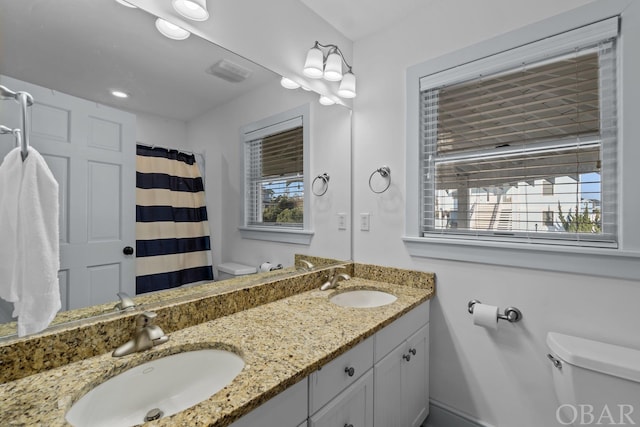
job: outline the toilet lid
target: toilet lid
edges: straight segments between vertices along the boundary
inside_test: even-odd
[[[640,383],[640,350],[620,346],[552,332],[548,332],[547,337],[547,345],[558,357],[567,363],[587,369],[615,376]]]
[[[220,271],[237,276],[242,275],[252,274],[257,272],[256,266],[254,267],[238,263],[232,262],[226,262],[218,265],[218,271]]]

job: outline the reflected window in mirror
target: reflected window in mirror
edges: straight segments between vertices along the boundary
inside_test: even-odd
[[[308,163],[308,106],[303,106],[248,125],[243,129],[244,159],[244,227],[248,229],[267,228],[272,232],[288,232],[309,230],[308,203],[309,197],[306,190]]]

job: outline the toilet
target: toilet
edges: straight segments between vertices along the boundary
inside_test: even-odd
[[[257,273],[257,268],[239,263],[235,262],[227,262],[219,264],[217,268],[218,274],[218,280],[222,280],[234,278],[246,275],[253,274]]]
[[[555,415],[560,425],[640,425],[640,350],[633,349],[553,332],[548,332],[546,342],[551,351],[548,357],[553,363],[553,381],[559,405]]]

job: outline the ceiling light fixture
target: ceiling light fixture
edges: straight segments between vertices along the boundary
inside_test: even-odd
[[[206,21],[209,17],[209,13],[207,9],[206,0],[173,0],[172,4],[175,10],[182,16],[192,20],[199,21]]]
[[[186,39],[190,36],[190,32],[172,23],[160,18],[157,18],[155,23],[156,27],[160,33],[167,37],[171,39],[178,40],[182,40]]]
[[[296,89],[300,88],[300,84],[288,78],[283,76],[281,79],[281,86],[282,86],[287,89]]]
[[[114,97],[120,98],[124,99],[129,97],[129,94],[120,90],[112,90],[111,93]]]
[[[316,79],[323,78],[328,81],[336,82],[341,81],[338,91],[339,96],[345,98],[354,98],[356,95],[356,78],[352,71],[352,67],[345,59],[343,54],[337,45],[332,44],[324,45],[316,41],[313,47],[308,51],[303,70],[303,74],[308,77]],[[343,62],[348,71],[343,75],[342,68]]]

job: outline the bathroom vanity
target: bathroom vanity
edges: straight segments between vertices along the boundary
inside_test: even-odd
[[[318,272],[299,275],[296,279],[306,285],[300,292],[189,327],[171,332],[169,342],[147,351],[115,359],[106,353],[0,385],[0,423],[4,425],[21,424],[66,425],[65,415],[74,402],[102,382],[137,365],[169,355],[197,349],[216,348],[234,352],[244,360],[245,366],[232,382],[209,398],[177,414],[154,421],[154,425],[202,425],[239,427],[257,425],[253,420],[259,419],[264,426],[265,416],[274,416],[276,425],[306,425],[320,427],[338,422],[342,425],[372,425],[373,418],[407,416],[406,425],[412,425],[414,420],[422,421],[427,414],[428,390],[428,338],[429,300],[434,294],[434,278],[432,274],[356,264],[346,264],[352,279],[341,282],[337,289],[321,292]],[[334,294],[361,289],[378,290],[394,295],[398,299],[389,304],[368,308],[343,307],[329,301]],[[265,286],[265,290],[277,287],[278,282],[253,287]],[[238,299],[250,291],[239,290]]]

